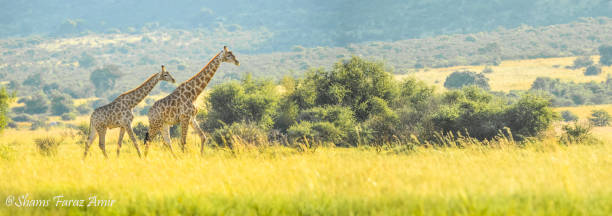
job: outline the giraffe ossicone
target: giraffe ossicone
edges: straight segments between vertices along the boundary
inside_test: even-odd
[[[197,112],[197,108],[194,104],[197,98],[203,91],[214,75],[222,62],[232,63],[239,67],[240,64],[232,52],[225,46],[223,50],[213,57],[205,67],[199,72],[188,80],[182,83],[169,95],[155,102],[148,111],[149,125],[149,130],[146,135],[144,140],[145,150],[145,156],[148,154],[149,144],[152,139],[160,133],[162,134],[164,143],[168,146],[172,154],[174,155],[172,148],[169,132],[170,125],[179,123],[181,128],[181,146],[183,151],[185,151],[186,137],[190,125],[198,134],[201,140],[201,152],[203,151],[206,137],[203,131],[199,126],[195,118]]]
[[[117,150],[117,155],[119,155],[123,137],[126,131],[127,132],[140,158],[141,155],[140,151],[133,131],[131,125],[133,117],[132,109],[142,101],[160,81],[166,81],[174,83],[174,79],[166,69],[163,64],[160,72],[154,74],[138,87],[120,95],[110,103],[95,109],[90,118],[90,135],[85,147],[84,158],[86,157],[90,146],[97,135],[99,138],[99,146],[105,157],[108,157],[105,148],[105,137],[107,129],[110,129],[120,127],[120,132]]]

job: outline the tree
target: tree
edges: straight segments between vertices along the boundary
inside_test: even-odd
[[[48,110],[50,106],[50,102],[46,95],[41,92],[39,92],[28,98],[24,98],[19,100],[20,104],[21,102],[25,103],[25,107],[24,112],[30,114],[39,114],[46,113]]]
[[[561,112],[561,116],[564,121],[567,122],[576,121],[578,120],[578,116],[573,113],[572,112],[568,110],[565,110]]]
[[[592,66],[594,62],[593,61],[590,56],[582,56],[584,57],[579,57],[574,60],[573,65],[571,68],[575,69],[587,67]]]
[[[78,62],[79,63],[79,67],[85,68],[89,68],[95,65],[96,63],[94,57],[84,52],[83,52],[81,56],[79,57]]]
[[[14,100],[15,96],[15,93],[8,93],[8,92],[4,86],[3,86],[1,87],[0,88],[0,132],[7,126],[10,121],[8,114],[10,109],[9,108],[10,103]]]
[[[593,76],[598,75],[602,73],[602,69],[599,66],[593,65],[589,66],[585,69],[584,75],[589,76]]]
[[[458,89],[464,87],[462,86],[467,86],[474,85],[483,89],[487,90],[491,89],[488,83],[488,79],[482,73],[478,73],[470,71],[455,71],[448,76],[445,81],[444,86],[448,89]]]
[[[94,70],[90,75],[90,80],[96,88],[95,92],[96,96],[102,96],[107,91],[115,87],[117,79],[124,75],[119,71],[119,67],[115,65],[105,65],[105,67]]]
[[[25,85],[36,87],[41,87],[44,82],[42,78],[42,77],[41,73],[35,73],[37,74],[32,74],[27,77],[23,82],[22,84]]]
[[[56,93],[51,96],[51,106],[50,108],[51,114],[59,116],[65,113],[70,113],[76,110],[75,109],[74,103],[72,99],[69,95],[61,93]]]
[[[599,46],[598,50],[601,57],[600,58],[600,64],[603,65],[608,66],[612,65],[612,46],[606,45],[602,45],[600,46]]]
[[[612,121],[612,116],[606,111],[602,109],[598,109],[600,110],[593,110],[590,118],[589,119],[590,121],[594,126],[603,127],[610,125],[610,121]]]

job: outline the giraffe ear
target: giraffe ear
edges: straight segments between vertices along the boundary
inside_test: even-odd
[[[227,46],[223,46],[225,47],[223,48],[225,52],[228,52],[228,50]]]
[[[167,70],[165,70],[165,66],[163,65],[161,65],[161,69],[163,73],[164,72]]]

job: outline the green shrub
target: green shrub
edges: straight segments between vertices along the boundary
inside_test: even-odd
[[[602,45],[598,47],[598,50],[601,57],[600,56],[600,61],[599,61],[601,65],[609,66],[612,65],[612,46],[604,45]]]
[[[585,68],[593,65],[594,63],[590,56],[582,56],[584,57],[579,57],[575,59],[572,66],[571,67],[572,69]]]
[[[13,101],[15,97],[15,93],[9,94],[6,89],[3,85],[1,88],[0,86],[0,132],[10,123],[9,112],[10,111],[9,104]]]
[[[589,119],[589,120],[594,126],[603,127],[610,125],[610,121],[612,121],[612,116],[606,111],[602,109],[598,110],[593,110],[590,118]]]
[[[568,110],[565,110],[561,112],[561,116],[564,121],[567,122],[577,121],[578,120],[578,116],[573,113],[572,112]]]
[[[448,89],[457,89],[461,88],[465,86],[469,86],[474,85],[483,89],[487,90],[491,89],[488,83],[489,80],[482,73],[478,73],[470,71],[455,71],[448,76],[445,81],[444,87]]]
[[[243,123],[234,123],[229,126],[226,125],[221,128],[215,130],[212,135],[213,140],[217,145],[232,148],[236,147],[237,145],[260,146],[264,146],[269,144],[268,136],[265,130],[259,126],[255,124],[241,122]]]
[[[52,115],[57,115],[59,116],[65,113],[69,113],[75,111],[74,103],[72,99],[69,95],[65,94],[56,93],[51,96],[51,103],[50,110]]]
[[[68,113],[65,113],[61,115],[61,119],[65,121],[71,120],[75,120],[77,116],[76,113],[72,112]]]
[[[76,109],[78,113],[82,115],[86,115],[92,113],[93,111],[93,110],[89,105],[85,104],[82,104],[78,106],[77,105]]]
[[[602,73],[602,69],[598,66],[593,65],[589,66],[585,69],[584,75],[589,76],[593,76],[598,75]]]
[[[510,106],[505,112],[504,117],[515,138],[521,139],[538,135],[540,133],[548,128],[557,116],[550,106],[550,103],[548,99],[530,94],[525,94],[515,103]]]
[[[46,136],[48,137],[35,138],[34,141],[39,152],[40,153],[45,156],[53,156],[57,154],[59,146],[63,141],[63,138],[54,137],[50,136]]]
[[[27,98],[20,99],[19,102],[21,102],[25,103],[25,107],[24,112],[30,114],[40,114],[45,113],[49,110],[50,106],[50,102],[47,97],[47,96],[42,93],[43,92],[39,92],[35,94],[34,95]]]
[[[137,136],[139,140],[144,140],[145,136],[148,131],[149,127],[143,123],[141,122],[137,122],[133,127],[133,131],[136,136]]]
[[[583,125],[576,122],[572,124],[562,126],[563,133],[560,138],[559,142],[566,145],[573,144],[596,144],[601,142],[595,138],[591,133],[592,127],[589,125]]]

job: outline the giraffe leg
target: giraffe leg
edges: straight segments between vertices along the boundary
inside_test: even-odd
[[[180,125],[181,127],[181,148],[183,153],[185,153],[186,139],[189,126],[189,121],[181,121]]]
[[[96,129],[90,126],[90,133],[89,138],[85,146],[84,156],[84,160],[86,158],[90,145],[91,145],[96,137]]]
[[[174,158],[175,157],[176,159],[176,156],[173,151],[172,145],[171,144],[171,140],[169,130],[170,126],[169,125],[165,125],[162,130],[161,132],[163,137],[163,141],[165,145],[166,144],[170,151]]]
[[[145,149],[144,152],[145,158],[148,154],[149,148],[150,143],[155,137],[159,131],[159,128],[154,125],[152,125],[148,131],[145,137],[144,142]]]
[[[131,127],[129,125],[126,130],[129,136],[133,143],[133,144],[137,151],[139,158],[142,158],[141,153],[139,148],[138,143],[136,139],[133,131]]]
[[[98,132],[99,134],[99,146],[102,151],[105,158],[108,158],[108,156],[105,149],[105,139],[106,129],[103,129]]]
[[[191,123],[192,128],[197,132],[201,140],[201,154],[203,154],[204,150],[204,145],[206,141],[207,138],[205,134],[201,128],[200,128],[198,123],[195,118],[193,118],[190,123]]]
[[[122,126],[120,129],[120,132],[118,140],[117,152],[117,156],[118,158],[120,154],[120,150],[122,146],[122,140],[125,133],[125,130]]]

